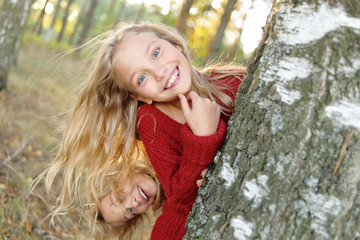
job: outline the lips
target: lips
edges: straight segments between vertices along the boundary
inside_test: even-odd
[[[167,82],[166,83],[164,90],[165,88],[165,90],[171,88],[176,85],[177,80],[178,82],[179,76],[179,71],[178,67],[176,67],[170,76]]]
[[[140,195],[144,200],[148,201],[150,197],[150,195],[144,191],[141,187],[138,187],[138,188]]]

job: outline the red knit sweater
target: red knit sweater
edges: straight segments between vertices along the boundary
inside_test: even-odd
[[[182,239],[186,232],[185,226],[187,218],[195,201],[198,191],[196,180],[200,179],[200,175],[201,171],[209,166],[213,161],[216,153],[221,146],[226,134],[227,122],[230,116],[221,115],[219,125],[216,133],[210,136],[198,136],[194,135],[187,124],[182,124],[170,118],[153,105],[144,104],[139,108],[138,115],[138,131],[146,149],[146,151],[155,170],[158,178],[165,192],[166,198],[163,207],[163,212],[158,218],[152,231],[151,240],[173,240]],[[230,78],[225,81],[231,87],[223,92],[234,98],[235,97],[240,81]]]

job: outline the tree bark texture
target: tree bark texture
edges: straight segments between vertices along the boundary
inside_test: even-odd
[[[22,37],[25,27],[26,21],[28,17],[31,4],[32,4],[32,0],[8,0],[3,2],[0,11],[0,90],[5,89],[8,77],[9,69],[11,64],[17,62],[18,51]]]
[[[187,223],[188,231],[184,239],[359,239],[360,235],[360,44],[360,4],[358,0],[319,1],[315,0],[278,0],[273,2],[272,12],[269,16],[263,38],[250,64],[245,78],[237,94],[235,111],[229,123],[227,139],[207,175],[208,183],[200,192]]]

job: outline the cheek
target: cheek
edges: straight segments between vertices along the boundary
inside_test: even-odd
[[[139,210],[138,214],[140,214],[144,213],[148,210],[151,205],[151,203],[149,202],[145,205],[141,206],[141,208]]]

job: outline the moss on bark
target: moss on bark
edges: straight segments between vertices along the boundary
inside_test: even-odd
[[[354,104],[359,107],[360,91],[359,71],[360,61],[360,30],[345,26],[341,26],[306,44],[289,45],[279,37],[287,14],[296,14],[296,6],[303,4],[311,4],[315,12],[319,1],[282,1],[275,4],[262,41],[249,67],[247,75],[238,92],[235,112],[229,124],[227,139],[208,175],[208,183],[200,192],[187,223],[188,231],[184,239],[354,239],[360,237],[360,200],[359,196],[360,184],[360,138],[358,126],[350,123],[335,114],[330,114],[331,107],[339,103]],[[349,140],[343,162],[337,173],[332,174],[344,143],[344,139],[352,130],[358,130]],[[341,3],[349,16],[358,16],[359,6],[355,2],[353,11],[348,10],[349,1],[342,1],[337,4],[327,1],[329,7],[339,7]],[[287,69],[287,63],[293,64],[291,69]]]

